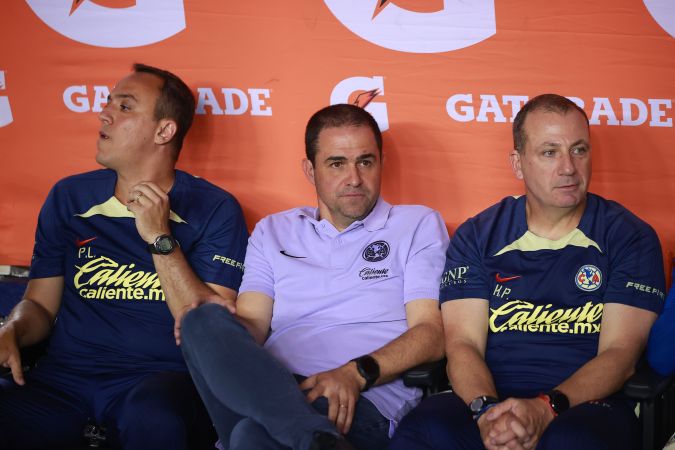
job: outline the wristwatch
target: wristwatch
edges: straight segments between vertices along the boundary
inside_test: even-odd
[[[499,399],[495,397],[489,396],[480,396],[475,398],[470,402],[469,407],[472,414],[473,421],[476,421],[491,407],[499,403]]]
[[[378,362],[372,356],[368,355],[364,355],[359,357],[352,360],[350,360],[356,362],[356,366],[359,373],[366,381],[365,385],[362,390],[362,393],[366,391],[376,382],[380,375],[380,368]]]
[[[164,234],[157,237],[153,243],[148,244],[148,249],[152,254],[166,255],[172,253],[179,244],[172,236],[168,234]]]
[[[541,394],[540,393],[540,397],[545,400],[547,400],[555,416],[556,416],[568,410],[570,405],[568,397],[562,392],[558,390],[554,389]]]

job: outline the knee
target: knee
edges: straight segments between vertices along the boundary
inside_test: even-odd
[[[227,324],[233,324],[237,322],[233,315],[225,308],[217,304],[204,304],[189,311],[183,318],[181,324],[181,341],[189,347],[191,343],[203,336],[209,334],[209,330],[216,328],[220,336],[227,327]]]
[[[244,418],[238,422],[233,428],[229,437],[229,444],[223,447],[232,450],[266,448],[273,448],[279,445],[269,435],[264,427],[257,422],[250,418]]]

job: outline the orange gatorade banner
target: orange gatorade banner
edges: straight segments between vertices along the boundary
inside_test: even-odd
[[[384,132],[385,165],[383,194],[390,203],[421,203],[440,210],[451,232],[462,222],[507,195],[520,194],[524,189],[510,171],[511,121],[527,98],[549,91],[570,97],[585,109],[591,121],[594,173],[590,191],[622,203],[657,229],[666,255],[675,250],[675,142],[673,101],[675,86],[675,2],[663,0],[569,0],[564,2],[473,0],[298,0],[258,2],[211,0],[21,0],[5,2],[0,9],[0,151],[0,265],[29,265],[37,214],[51,186],[64,176],[98,168],[94,158],[99,125],[98,115],[114,82],[128,73],[134,61],[169,69],[188,81],[198,100],[196,121],[182,152],[178,167],[207,179],[233,193],[241,202],[250,228],[264,215],[303,204],[316,204],[313,190],[301,173],[304,126],[311,113],[331,103],[358,102],[374,115]]]

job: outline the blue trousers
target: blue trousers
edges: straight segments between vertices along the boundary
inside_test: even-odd
[[[326,417],[328,406],[326,399],[322,397],[310,405],[299,388],[296,378],[264,349],[259,346],[248,332],[229,311],[219,305],[207,304],[192,310],[185,317],[182,324],[181,348],[197,388],[211,416],[223,447],[232,450],[248,449],[255,450],[291,448],[301,450],[309,448],[315,430],[337,434],[335,427]],[[357,448],[364,450],[385,448],[388,442],[389,420],[383,417],[371,402],[361,396],[356,406],[353,424],[346,438]]]
[[[639,423],[629,402],[622,400],[605,400],[577,405],[554,419],[546,429],[537,446],[537,450],[635,450],[641,448]],[[466,404],[454,393],[448,392],[435,395],[426,399],[403,419],[392,438],[390,450],[483,450],[479,429],[473,420]]]
[[[106,427],[108,442],[112,448],[120,447],[126,450],[142,450],[155,449],[188,450],[188,430],[204,424],[210,425],[202,403],[187,372],[165,372],[86,376],[51,363],[47,360],[26,374],[26,385],[18,386],[11,379],[5,378],[0,379],[0,450],[72,448],[83,444],[83,429],[90,420]]]

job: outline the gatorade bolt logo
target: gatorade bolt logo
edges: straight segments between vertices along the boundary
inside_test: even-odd
[[[3,127],[13,122],[13,118],[9,100],[7,96],[0,96],[0,127]],[[5,75],[4,71],[0,71],[0,92],[5,91]]]
[[[359,37],[384,48],[405,52],[418,53],[440,53],[464,48],[485,40],[496,33],[496,26],[494,0],[417,0],[324,0],[326,5],[339,21]]]
[[[664,0],[643,0],[646,7],[656,22],[668,33],[675,39],[675,2]]]
[[[381,131],[383,132],[389,129],[389,124],[387,112],[387,104],[380,102],[374,102],[373,99],[378,95],[384,95],[384,88],[383,77],[379,76],[370,77],[353,77],[343,80],[336,85],[331,94],[330,99],[330,105],[344,103],[355,104],[362,107],[374,117]]]
[[[118,48],[136,47],[155,43],[168,38],[186,28],[183,0],[26,0],[35,14],[52,29],[69,38],[79,42],[99,47]]]

